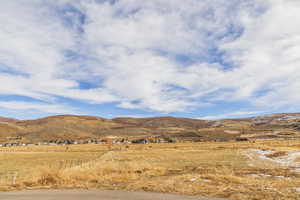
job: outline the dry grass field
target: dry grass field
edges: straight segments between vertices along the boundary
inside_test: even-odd
[[[0,191],[12,190],[45,188],[43,189],[63,188],[110,189],[115,190],[148,191],[199,195],[211,197],[227,197],[231,199],[244,200],[248,199],[265,200],[277,199],[284,200],[300,199],[300,167],[299,163],[300,141],[269,141],[243,142],[211,142],[189,143],[130,145],[84,145],[58,146],[43,146],[0,148]]]

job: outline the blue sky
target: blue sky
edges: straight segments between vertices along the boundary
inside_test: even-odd
[[[153,0],[144,2],[139,0],[77,0],[12,0],[0,2],[0,115],[24,119],[32,119],[52,115],[66,114],[93,115],[109,118],[129,116],[138,117],[163,116],[167,115],[205,119],[217,119],[249,116],[280,112],[298,112],[300,107],[300,27],[299,16],[300,2],[289,0],[201,0]]]

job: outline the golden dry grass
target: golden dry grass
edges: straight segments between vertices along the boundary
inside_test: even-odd
[[[287,155],[287,152],[283,151],[278,151],[267,155],[266,156],[270,158],[274,158],[283,156]]]
[[[13,177],[0,182],[0,190],[47,188],[82,188],[115,189],[137,191],[150,191],[208,196],[213,197],[226,197],[240,200],[253,199],[262,199],[269,200],[278,199],[289,200],[300,199],[299,194],[295,189],[300,187],[300,175],[288,167],[265,162],[255,157],[251,159],[246,154],[249,149],[263,149],[283,151],[300,151],[300,141],[262,141],[260,142],[235,142],[217,143],[213,142],[199,143],[158,144],[140,145],[75,145],[68,148],[60,146],[44,146],[5,148],[0,148],[0,173],[11,172]],[[14,177],[13,172],[18,172],[18,177]]]

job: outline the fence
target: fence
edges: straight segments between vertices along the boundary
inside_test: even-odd
[[[18,171],[12,171],[10,172],[4,173],[0,173],[0,185],[15,185],[17,182],[18,177],[19,173]]]
[[[95,166],[95,162],[94,161],[78,160],[62,160],[52,163],[48,163],[40,166],[47,166],[47,168],[59,170],[63,170],[75,167],[91,167]],[[24,178],[22,174],[24,174],[24,172],[22,173],[19,172],[21,171],[6,171],[8,172],[4,172],[0,173],[0,186],[6,185],[13,185],[17,184],[20,179]],[[29,173],[31,172],[26,172]]]
[[[72,168],[76,167],[83,168],[91,168],[95,167],[104,155],[111,152],[112,151],[105,151],[99,158],[92,160],[77,159],[69,160],[60,160],[53,162],[49,163],[45,163],[39,166],[41,167],[45,166],[51,170],[51,169],[56,170],[63,170]],[[0,173],[0,186],[7,185],[11,185],[18,184],[22,178],[24,179],[24,176],[23,176],[24,172],[16,171],[9,171]],[[29,173],[31,172],[26,172]]]

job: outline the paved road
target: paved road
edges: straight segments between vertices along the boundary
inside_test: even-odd
[[[222,199],[208,198],[204,198],[192,196],[187,196],[155,193],[139,192],[112,191],[85,190],[36,190],[34,191],[27,191],[5,192],[0,192],[0,199],[3,200],[220,200]]]

